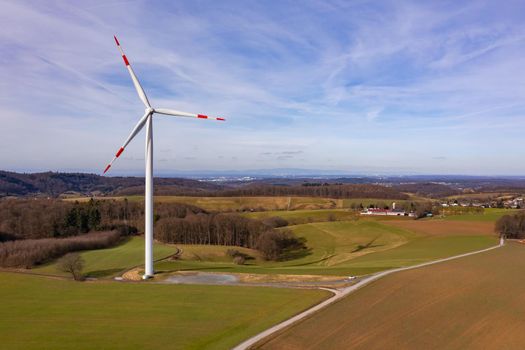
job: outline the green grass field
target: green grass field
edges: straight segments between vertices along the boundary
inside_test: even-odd
[[[456,221],[467,221],[490,222],[496,222],[501,216],[515,214],[519,210],[511,209],[506,209],[488,208],[484,210],[483,214],[473,214],[453,215],[449,215],[444,217],[445,220]]]
[[[398,204],[404,204],[408,202],[419,201],[426,201],[418,198],[409,200],[377,199],[361,198],[339,199],[316,197],[287,196],[227,197],[203,197],[181,196],[155,196],[155,202],[176,202],[194,205],[210,211],[240,211],[244,210],[267,211],[307,210],[328,209],[347,209],[360,204],[366,207],[371,204],[377,204],[381,203],[390,206],[394,201]],[[144,201],[143,195],[134,195],[132,196],[102,197],[95,198],[100,200],[107,199],[122,199],[126,198],[130,201]],[[62,199],[68,201],[87,201],[91,197],[71,197]]]
[[[115,275],[123,271],[138,265],[142,265],[144,261],[144,241],[143,237],[133,237],[124,243],[114,247],[105,249],[82,252],[81,255],[85,261],[84,273],[89,277],[106,277]],[[177,252],[176,246],[154,243],[154,259],[159,259],[167,257]],[[33,269],[34,272],[57,275],[67,275],[58,271],[56,267],[56,262],[51,263]]]
[[[85,282],[50,279],[45,277],[0,272],[0,298],[7,307],[0,308],[0,336],[2,349],[228,349],[247,338],[321,301],[329,295],[327,291],[253,287],[170,285],[147,283]]]
[[[460,231],[445,235],[427,234],[423,231],[408,230],[388,223],[392,221],[361,219],[357,221],[324,222],[299,225],[289,227],[297,236],[305,239],[309,250],[306,254],[298,256],[292,260],[277,262],[266,262],[259,259],[248,260],[245,265],[241,266],[222,260],[207,261],[191,259],[159,262],[157,268],[164,271],[195,270],[275,274],[349,275],[362,275],[390,268],[411,265],[435,259],[459,254],[488,247],[497,244],[497,239],[494,235],[483,232],[476,234],[467,234]],[[193,250],[198,252],[198,246],[192,246]],[[453,227],[452,221],[448,226]]]
[[[327,209],[338,207],[341,200],[327,198],[315,197],[267,196],[253,197],[201,197],[179,196],[155,196],[155,202],[176,203],[183,203],[197,206],[209,211],[232,211],[255,210],[257,211],[266,210]],[[144,202],[144,197],[140,195],[135,196],[101,197],[95,198],[100,200],[109,199],[113,199],[122,200],[126,198],[130,201]],[[63,199],[69,201],[86,201],[91,198],[85,197],[80,197],[78,198],[69,198]]]
[[[250,218],[262,220],[266,218],[274,217],[278,216],[288,221],[289,225],[306,224],[304,223],[318,222],[335,221],[352,220],[356,218],[359,214],[353,211],[342,209],[319,209],[317,210],[305,210],[283,211],[271,211],[257,212],[243,213],[242,215]]]
[[[492,232],[492,223],[502,215],[513,211],[498,209],[487,209],[484,214],[455,215],[443,218],[435,218],[416,221],[396,218],[357,218],[353,212],[339,209],[323,210],[272,211],[243,214],[249,217],[262,218],[277,215],[291,221],[309,220],[315,222],[287,227],[297,236],[305,240],[308,250],[301,253],[286,261],[274,262],[263,261],[257,251],[243,248],[218,246],[180,245],[170,245],[156,244],[154,250],[156,260],[174,254],[179,246],[182,250],[181,259],[174,261],[161,261],[154,264],[157,271],[197,270],[268,274],[356,275],[361,275],[391,268],[415,264],[434,259],[458,254],[487,247],[497,243],[496,237]],[[134,237],[124,244],[108,249],[83,252],[82,255],[86,262],[85,273],[90,277],[110,277],[143,263],[143,237]],[[244,265],[235,265],[226,253],[229,248],[241,250],[254,259],[248,259]],[[35,272],[58,275],[66,275],[57,271],[55,262],[34,269]],[[331,216],[338,220],[350,217],[351,221],[326,221]]]
[[[264,349],[475,349],[525,349],[525,280],[522,275],[525,270],[525,245],[510,242],[507,246],[483,253],[418,269],[396,273],[383,278],[337,302],[282,332],[258,347]]]

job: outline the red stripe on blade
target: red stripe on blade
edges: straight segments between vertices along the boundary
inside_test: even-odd
[[[124,150],[125,149],[121,147],[116,154],[116,157],[119,157],[122,153]]]
[[[223,118],[218,117],[217,119],[216,117],[216,120],[221,121],[225,121],[225,119]]]
[[[209,116],[205,115],[198,114],[197,117],[203,119],[207,119],[208,117]]]
[[[129,62],[126,56],[127,55],[124,55],[122,56],[126,66],[129,66]]]
[[[118,46],[120,46],[119,42],[116,36],[114,36],[115,41]]]
[[[104,174],[108,171],[111,166],[111,164],[108,164],[104,171]]]

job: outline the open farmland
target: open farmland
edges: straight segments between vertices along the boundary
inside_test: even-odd
[[[153,199],[157,202],[172,203],[174,202],[188,204],[197,206],[209,211],[275,211],[300,210],[337,209],[348,209],[361,205],[365,206],[372,205],[385,205],[390,206],[394,201],[398,204],[405,204],[417,201],[426,201],[426,199],[401,200],[360,198],[340,199],[316,197],[292,196],[256,196],[218,197],[180,196],[166,196],[158,195]],[[144,197],[141,195],[131,195],[133,196],[97,197],[93,198],[98,200],[111,199],[122,200],[126,198],[130,201],[144,202]],[[93,197],[71,197],[62,199],[66,201],[87,201]]]
[[[174,203],[181,203],[194,205],[209,211],[232,211],[255,210],[259,211],[266,210],[285,210],[308,209],[327,209],[341,207],[342,200],[316,197],[271,196],[249,197],[202,197],[180,196],[155,196],[155,202]],[[100,200],[109,199],[136,201],[143,202],[145,197],[137,195],[138,196],[106,197],[95,197]],[[70,201],[87,201],[91,197],[77,197],[73,198],[63,199]]]
[[[519,349],[525,348],[525,281],[522,277],[525,269],[525,246],[511,243],[504,247],[488,252],[418,269],[393,274],[373,283],[290,328],[259,347],[265,349],[385,349],[391,348],[414,349]]]
[[[250,218],[262,220],[272,217],[278,216],[288,221],[289,225],[294,225],[315,222],[336,221],[340,221],[356,219],[360,213],[343,209],[319,209],[317,210],[304,210],[282,211],[268,211],[244,213],[243,215]]]
[[[305,240],[308,250],[286,261],[269,262],[258,259],[247,260],[245,265],[236,265],[223,259],[195,259],[187,255],[180,260],[159,262],[156,266],[163,271],[192,270],[279,274],[356,275],[361,275],[391,268],[412,265],[431,260],[485,248],[497,244],[497,237],[489,230],[477,233],[477,228],[471,228],[467,222],[464,230],[458,230],[446,234],[448,228],[454,226],[453,221],[443,228],[443,234],[436,234],[420,228],[420,224],[425,225],[425,221],[360,219],[351,221],[321,222],[290,226],[295,235]],[[206,248],[199,252],[199,246],[189,246],[190,250],[199,257],[206,256]],[[176,245],[185,251],[185,245]],[[415,226],[409,225],[416,222]],[[402,226],[406,223],[407,227]]]
[[[482,214],[473,214],[451,215],[446,216],[442,219],[449,221],[469,221],[486,222],[490,222],[494,223],[502,216],[506,215],[515,214],[519,210],[511,209],[505,209],[489,208],[484,210]]]
[[[223,349],[230,348],[244,339],[321,301],[329,295],[327,291],[253,287],[168,285],[145,283],[117,283],[113,282],[81,283],[22,274],[0,273],[0,299],[9,301],[9,307],[0,307],[0,336],[2,349],[156,349],[164,348],[179,349]]]

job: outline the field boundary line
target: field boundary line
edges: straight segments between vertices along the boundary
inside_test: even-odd
[[[270,328],[246,340],[233,348],[233,350],[244,350],[249,349],[266,338],[274,334],[287,328],[322,309],[373,282],[393,273],[419,268],[444,262],[482,253],[502,247],[505,243],[501,241],[498,245],[483,249],[454,256],[431,261],[416,265],[391,269],[373,274],[368,277],[363,279],[351,286],[338,290],[329,289],[334,293],[334,296]]]

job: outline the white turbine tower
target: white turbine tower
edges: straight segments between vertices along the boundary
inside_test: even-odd
[[[145,273],[143,277],[145,280],[154,276],[153,262],[153,141],[152,118],[155,113],[180,117],[186,117],[204,119],[211,119],[220,121],[224,121],[224,118],[216,118],[205,115],[183,112],[169,109],[159,108],[152,108],[145,93],[136,76],[126,56],[123,51],[117,38],[114,36],[115,41],[130,75],[139,97],[146,107],[144,116],[138,122],[122,146],[117,152],[115,156],[105,169],[104,174],[108,171],[113,163],[122,153],[126,147],[146,124],[145,163]]]

